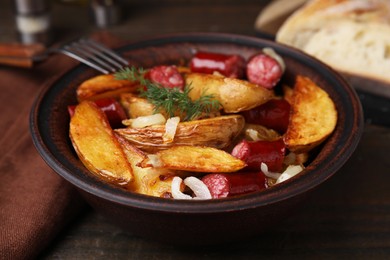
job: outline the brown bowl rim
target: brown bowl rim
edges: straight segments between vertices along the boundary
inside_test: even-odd
[[[229,43],[246,46],[258,46],[267,45],[283,55],[287,55],[319,69],[322,75],[328,78],[337,88],[337,94],[344,102],[342,112],[346,114],[346,120],[338,123],[332,137],[324,143],[324,149],[335,151],[331,154],[329,153],[320,161],[316,159],[301,173],[299,177],[288,180],[284,183],[260,192],[229,198],[199,201],[171,200],[132,193],[99,181],[90,182],[73,174],[72,170],[80,171],[80,169],[74,169],[67,159],[56,153],[56,147],[51,144],[43,125],[42,112],[45,108],[41,103],[50,97],[58,82],[66,80],[73,75],[83,73],[88,69],[83,65],[79,65],[59,76],[52,84],[48,84],[38,95],[32,107],[30,115],[30,130],[34,144],[40,155],[51,168],[66,180],[81,190],[117,204],[149,210],[165,212],[200,213],[207,213],[242,210],[276,203],[306,192],[314,188],[329,178],[339,170],[352,154],[356,148],[363,132],[363,113],[361,105],[355,90],[335,71],[320,61],[294,48],[269,40],[241,35],[225,33],[200,33],[181,33],[158,36],[132,42],[115,50],[120,53],[132,49],[148,46],[176,43],[200,42],[205,43]]]

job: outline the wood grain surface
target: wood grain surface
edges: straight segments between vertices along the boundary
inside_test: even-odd
[[[205,248],[200,247],[192,248],[179,248],[168,245],[151,242],[124,232],[108,223],[103,217],[95,213],[92,209],[88,209],[79,216],[78,220],[66,229],[43,255],[43,259],[116,259],[271,259],[387,259],[390,255],[390,196],[389,185],[390,179],[388,153],[390,146],[390,129],[371,125],[366,127],[361,142],[352,157],[338,173],[316,190],[303,207],[297,210],[297,212],[278,226],[274,227],[268,232],[259,234],[257,238],[239,243]]]

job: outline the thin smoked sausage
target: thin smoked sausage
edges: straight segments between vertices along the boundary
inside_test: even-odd
[[[202,180],[208,188],[213,198],[220,198],[227,197],[249,193],[259,191],[267,188],[267,184],[265,176],[262,172],[241,172],[239,173],[215,173],[209,174],[203,177]]]
[[[261,52],[260,54],[254,55],[249,61],[246,68],[247,77],[249,81],[253,83],[270,89],[274,87],[279,81],[283,73],[283,69],[281,65],[277,60],[270,56]]]
[[[192,58],[190,62],[190,68],[192,72],[209,74],[213,74],[214,72],[218,72],[227,77],[236,78],[242,78],[245,73],[245,67],[246,63],[244,58],[238,55],[228,55],[216,53],[202,52],[197,52]]]
[[[151,80],[152,82],[157,83],[167,88],[174,88],[176,87],[182,89],[184,88],[184,80],[182,76],[179,72],[176,66],[167,66],[161,65],[163,66],[158,66],[151,68],[145,76],[147,78]]]
[[[261,163],[265,163],[270,171],[279,172],[282,168],[285,155],[286,147],[283,140],[281,139],[274,141],[250,141],[244,140],[239,143],[233,148],[232,155],[237,158],[243,160],[247,165],[247,169],[259,170],[261,166]]]

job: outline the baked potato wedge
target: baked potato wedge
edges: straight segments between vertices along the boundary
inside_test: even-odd
[[[112,183],[122,186],[128,185],[133,179],[133,170],[110,126],[106,116],[97,106],[93,101],[83,101],[75,108],[75,112],[70,121],[70,138],[73,146],[80,159],[87,169],[94,174]]]
[[[327,93],[309,78],[298,75],[293,90],[291,111],[288,128],[284,138],[286,144],[289,150],[298,153],[308,152],[321,143],[332,133],[335,128],[337,121],[337,111],[333,102]]]
[[[283,85],[282,88],[283,92],[283,96],[286,101],[291,105],[293,102],[293,94],[294,92],[292,87],[291,89],[291,87],[287,85]]]
[[[138,82],[133,82],[126,80],[116,80],[112,74],[107,75],[99,75],[85,81],[80,84],[76,91],[77,98],[79,102],[86,100],[95,100],[103,98],[119,98],[120,93],[129,92],[133,92],[137,90],[139,86]]]
[[[183,171],[196,172],[234,172],[240,170],[246,166],[245,162],[224,151],[215,148],[202,146],[175,146],[168,149],[160,151],[154,154],[149,155],[148,159],[144,160],[140,163],[140,167],[150,167],[171,169]]]
[[[129,118],[133,119],[142,116],[148,116],[153,114],[154,112],[154,105],[149,102],[145,99],[137,96],[131,93],[124,93],[120,95],[120,102],[121,104],[124,108]]]
[[[165,125],[155,125],[143,128],[127,128],[115,129],[116,133],[120,134],[134,145],[144,151],[151,152],[151,153],[174,146],[183,145],[206,146],[222,149],[226,147],[239,135],[245,124],[244,118],[240,115],[229,115],[224,116],[178,123],[173,142],[164,142],[163,137],[165,133]]]
[[[142,116],[147,116],[151,115],[155,113],[155,106],[148,101],[147,99],[143,98],[137,96],[132,93],[124,93],[120,95],[120,103],[124,108],[129,118],[132,119]],[[220,111],[214,111],[210,113],[203,113],[199,115],[196,119],[200,119],[205,118],[220,116]],[[160,109],[157,113],[161,113],[167,119],[169,116],[164,109]],[[185,117],[186,116],[178,111],[174,114],[182,119]]]
[[[253,108],[264,103],[273,97],[274,95],[272,91],[244,80],[224,77],[218,75],[195,73],[190,73],[185,76],[186,84],[192,88],[189,94],[190,98],[194,100],[205,94],[211,94],[218,100],[226,113],[235,113]]]
[[[171,198],[171,184],[173,177],[178,174],[176,171],[167,169],[159,168],[142,168],[137,165],[147,158],[147,155],[143,152],[129,143],[129,142],[120,135],[116,134],[116,136],[124,151],[127,158],[131,165],[133,170],[134,180],[128,187],[131,191],[141,194],[153,196],[158,197]]]

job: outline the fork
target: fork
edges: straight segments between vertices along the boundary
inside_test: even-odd
[[[128,61],[126,60],[110,49],[99,43],[90,39],[81,39],[62,46],[61,48],[56,49],[52,49],[52,51],[62,53],[83,63],[105,74],[113,73],[119,70],[124,67],[129,65]]]
[[[109,48],[93,40],[85,38],[81,38],[81,39],[64,44],[58,47],[54,47],[47,49],[42,45],[38,44],[27,45],[17,44],[0,44],[0,64],[12,65],[22,67],[32,67],[35,63],[43,60],[53,53],[61,53],[79,61],[95,69],[104,74],[109,74],[117,71],[129,65],[128,61]]]

